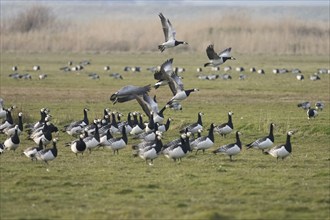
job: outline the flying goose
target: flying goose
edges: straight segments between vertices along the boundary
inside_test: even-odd
[[[171,23],[168,18],[167,20],[161,12],[159,15],[161,22],[165,38],[165,42],[159,45],[158,48],[162,53],[166,48],[171,48],[181,44],[188,44],[187,42],[183,41],[177,41],[175,38],[176,32]]]
[[[269,135],[265,137],[260,138],[256,140],[255,141],[248,144],[246,144],[247,148],[247,149],[254,148],[261,149],[263,153],[264,151],[264,150],[271,147],[274,143],[274,138],[273,131],[275,124],[271,122],[270,127]]]
[[[230,161],[232,161],[232,156],[235,155],[236,155],[241,152],[242,145],[240,140],[239,135],[241,135],[241,134],[238,130],[236,133],[236,142],[234,143],[221,146],[217,149],[213,151],[214,154],[221,153],[228,155],[230,157]]]
[[[287,143],[279,145],[274,147],[269,150],[264,152],[266,154],[268,154],[272,156],[277,158],[277,162],[280,157],[282,160],[291,154],[292,151],[291,140],[290,140],[292,135],[294,134],[294,131],[290,131],[286,133],[288,134],[287,135],[286,142]]]
[[[224,63],[225,61],[230,59],[235,60],[235,58],[231,56],[230,57],[231,47],[227,48],[223,51],[218,54],[214,51],[214,44],[213,46],[212,44],[208,46],[206,50],[206,53],[209,59],[209,62],[205,63],[204,66],[204,67],[211,66],[215,67],[220,65]]]

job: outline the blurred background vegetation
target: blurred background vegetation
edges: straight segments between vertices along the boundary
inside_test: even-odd
[[[322,5],[301,5],[298,0],[296,5],[264,5],[259,1],[252,5],[241,6],[237,5],[222,5],[226,2],[220,1],[213,5],[203,4],[199,5],[197,1],[178,1],[144,2],[139,4],[139,1],[95,1],[67,1],[33,1],[1,1],[1,52],[76,52],[108,53],[116,51],[138,52],[151,51],[157,51],[157,45],[164,41],[158,13],[161,12],[170,19],[177,32],[177,39],[187,41],[190,47],[179,47],[178,51],[204,51],[208,44],[213,43],[218,51],[231,46],[236,53],[245,54],[257,54],[326,55],[330,53],[329,36],[330,32],[329,19],[329,2]]]

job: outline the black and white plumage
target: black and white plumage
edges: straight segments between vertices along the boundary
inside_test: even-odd
[[[7,113],[6,114],[6,110],[4,108],[4,102],[2,98],[0,98],[0,119],[5,118]]]
[[[260,138],[256,140],[255,141],[248,144],[246,144],[247,148],[248,149],[252,148],[261,149],[263,153],[265,151],[263,150],[270,148],[274,143],[274,139],[273,130],[275,126],[275,124],[271,122],[270,127],[269,135],[265,137]]]
[[[153,144],[153,142],[150,142],[150,145],[146,146],[143,148],[138,150],[138,153],[139,157],[143,159],[144,159],[147,164],[149,159],[150,161],[149,165],[153,165],[153,160],[157,158],[161,152],[162,148],[163,148],[163,144],[161,138],[161,136],[157,135],[156,140]]]
[[[202,117],[204,114],[203,112],[199,112],[198,115],[197,121],[194,123],[190,124],[186,126],[182,129],[181,128],[180,133],[188,132],[192,132],[190,133],[194,134],[198,132],[198,130],[203,129],[203,124]]]
[[[220,153],[225,154],[229,156],[231,161],[232,161],[232,156],[239,154],[241,152],[242,146],[240,139],[240,137],[238,137],[242,134],[238,131],[236,133],[236,142],[234,143],[228,144],[221,146],[217,149],[212,152],[215,154]]]
[[[18,133],[18,125],[15,126],[15,131],[14,135],[10,137],[5,140],[3,146],[4,144],[4,150],[12,150],[14,151],[19,147],[20,143],[20,139]]]
[[[166,122],[165,124],[159,124],[158,127],[158,131],[163,132],[169,131],[168,130],[169,128],[172,120],[174,120],[170,117],[169,117]]]
[[[82,154],[85,152],[86,148],[86,144],[83,139],[84,137],[84,136],[82,133],[79,137],[79,139],[74,141],[75,142],[71,143],[70,147],[72,152],[76,154],[77,157],[79,153]]]
[[[133,135],[137,135],[144,132],[145,127],[146,127],[144,123],[143,122],[142,115],[136,112],[133,112],[133,116],[134,126],[133,126],[131,131],[130,134]]]
[[[234,126],[232,120],[232,116],[234,113],[230,111],[229,113],[228,111],[228,121],[225,123],[223,123],[215,127],[214,131],[220,134],[220,135],[225,137],[227,134],[231,133],[234,128]]]
[[[176,37],[176,32],[171,23],[169,20],[170,19],[165,18],[163,14],[161,12],[159,15],[161,21],[162,27],[164,34],[165,38],[165,42],[159,45],[158,48],[162,53],[166,48],[172,48],[181,44],[188,44],[187,42],[183,41],[179,41],[175,39]]]
[[[214,51],[214,44],[213,46],[212,44],[208,46],[206,50],[206,53],[209,59],[209,62],[205,63],[204,66],[204,67],[211,66],[215,67],[220,65],[224,63],[227,60],[231,60],[229,59],[235,60],[235,58],[231,56],[230,57],[231,47],[227,48],[218,54]]]
[[[300,74],[297,74],[296,77],[296,79],[301,81],[304,80],[304,75]]]
[[[208,149],[211,148],[214,144],[214,125],[212,122],[209,129],[209,132],[207,136],[202,136],[196,139],[190,143],[190,146],[191,148],[196,150],[196,155],[200,149],[201,150],[203,151],[203,154],[207,148]]]
[[[318,113],[317,110],[313,108],[309,108],[307,111],[307,113],[308,119],[315,118],[317,115],[318,117]]]
[[[176,94],[171,98],[167,104],[168,105],[170,105],[174,103],[179,103],[184,100],[187,99],[188,96],[193,92],[199,91],[199,89],[197,88],[192,88],[194,89],[182,90],[178,90]]]
[[[11,136],[14,135],[15,131],[16,124],[12,124],[11,126],[6,127],[3,131],[7,136]],[[18,114],[18,135],[20,135],[23,130],[23,122],[22,118],[23,114],[24,113],[20,112]]]
[[[88,113],[89,109],[88,108],[84,108],[83,111],[84,116],[82,120],[72,122],[68,125],[64,126],[65,130],[66,133],[72,136],[73,136],[81,134],[84,128],[85,127],[89,124]]]
[[[5,129],[9,127],[14,125],[14,122],[12,116],[12,110],[16,107],[14,106],[11,107],[7,109],[5,109],[6,114],[5,118],[6,116],[5,122],[4,120],[2,124],[0,124],[0,132],[2,132],[3,133]]]
[[[100,141],[99,131],[97,123],[97,120],[94,120],[93,125],[94,123],[95,129],[94,134],[95,135],[86,137],[82,140],[84,141],[86,145],[86,149],[88,149],[91,154],[91,150],[95,148],[99,145]]]
[[[315,108],[318,110],[322,111],[325,105],[323,102],[319,101],[318,100],[315,104]]]
[[[309,109],[311,107],[311,103],[308,101],[304,102],[302,102],[297,104],[297,107],[300,108],[304,109],[305,110]]]
[[[151,87],[152,86],[148,85],[141,87],[130,85],[128,85],[118,90],[118,91],[111,95],[110,99],[113,103],[114,104],[118,102],[120,103],[132,100],[138,95],[142,95],[150,91]]]
[[[287,143],[279,145],[274,147],[269,150],[264,152],[266,154],[268,154],[272,156],[277,158],[278,161],[278,159],[282,159],[282,160],[291,154],[292,152],[291,137],[294,133],[294,131],[290,131],[286,133],[288,134],[287,135],[286,142]]]
[[[122,137],[111,138],[107,140],[107,141],[103,143],[103,146],[112,150],[113,150],[114,155],[117,152],[118,155],[120,149],[122,149],[126,147],[128,142],[128,139],[126,131],[126,127],[124,125],[122,128]]]
[[[24,155],[32,160],[36,159],[35,155],[40,151],[43,150],[44,146],[42,140],[41,140],[38,145],[39,146],[35,146],[27,148],[23,151],[23,153]]]
[[[52,140],[52,133],[58,131],[57,127],[52,124],[48,121],[47,121],[41,130],[41,132],[40,133],[33,136],[33,140],[36,144],[40,144],[39,143],[41,139],[44,145],[48,145]]]
[[[35,155],[36,159],[40,161],[44,161],[47,165],[48,163],[48,161],[52,161],[53,160],[57,157],[58,153],[58,150],[56,145],[57,143],[57,139],[55,138],[52,140],[53,146],[52,148],[44,149],[40,151],[38,151]]]
[[[1,142],[0,144],[0,153],[1,155],[4,151],[4,146]]]
[[[189,140],[189,133],[185,133],[180,135],[180,142],[174,145],[163,150],[163,153],[167,158],[172,159],[175,161],[177,160],[181,161],[181,158],[185,157],[191,150]]]
[[[154,79],[158,80],[159,81],[154,86],[156,89],[160,87],[160,86],[169,85],[170,90],[171,90],[173,95],[175,95],[178,90],[183,90],[183,88],[182,77],[179,77],[177,71],[173,71],[173,58],[166,60],[161,66],[159,71],[156,71],[154,74]]]

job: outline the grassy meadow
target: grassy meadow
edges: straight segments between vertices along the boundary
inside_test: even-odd
[[[16,120],[18,112],[23,112],[23,122],[30,123],[39,120],[39,109],[48,107],[53,118],[52,122],[60,129],[71,121],[83,119],[83,108],[89,107],[89,120],[102,117],[104,108],[121,112],[126,116],[130,111],[143,111],[136,101],[112,105],[109,96],[125,85],[141,86],[155,83],[153,76],[146,68],[159,65],[169,58],[174,57],[174,66],[185,67],[186,71],[182,75],[185,88],[199,88],[200,92],[192,93],[183,103],[183,111],[165,110],[165,118],[173,117],[170,129],[164,134],[163,144],[178,137],[180,127],[197,121],[197,112],[203,112],[204,136],[211,123],[219,124],[227,121],[227,111],[233,111],[234,130],[242,131],[241,142],[245,144],[268,134],[271,121],[276,124],[274,133],[276,145],[285,142],[287,130],[298,130],[292,138],[293,151],[291,156],[282,161],[253,149],[247,150],[245,146],[232,162],[225,155],[215,155],[210,151],[222,145],[235,142],[234,132],[225,138],[215,135],[215,145],[204,154],[192,152],[178,164],[160,155],[151,167],[139,158],[132,156],[131,145],[138,142],[130,137],[127,147],[114,156],[110,150],[98,149],[77,158],[65,144],[75,138],[59,131],[58,157],[47,165],[40,162],[32,162],[20,153],[26,148],[35,145],[22,133],[20,147],[14,152],[6,152],[0,156],[1,166],[0,219],[211,219],[330,219],[329,168],[330,163],[329,148],[330,127],[329,122],[329,75],[321,75],[321,80],[312,81],[308,78],[319,68],[329,68],[329,56],[295,56],[257,55],[253,56],[233,54],[237,60],[225,63],[233,68],[240,66],[246,68],[247,80],[238,80],[238,74],[234,69],[230,72],[233,80],[198,80],[196,69],[207,61],[205,53],[178,53],[174,50],[164,52],[92,54],[44,53],[1,53],[0,97],[4,99],[6,107],[16,105],[13,115]],[[308,120],[305,110],[297,108],[297,104],[303,101],[324,101],[325,109],[314,119]],[[58,70],[70,60],[75,64],[86,59],[92,62],[83,71],[66,73]],[[305,76],[305,81],[298,81],[292,73],[273,75],[272,68],[299,68]],[[159,106],[163,106],[171,97],[169,87],[163,87],[156,90],[152,88],[150,95],[156,94]],[[8,77],[13,65],[18,65],[19,73],[31,73],[32,80],[16,80]],[[141,66],[142,73],[123,72],[123,66]],[[247,72],[251,66],[265,69],[265,75]],[[123,74],[124,80],[116,80],[108,76],[112,71]],[[93,71],[100,75],[100,80],[92,80],[87,77]],[[41,72],[49,76],[44,81],[37,78]],[[41,70],[37,72],[32,71],[32,65],[41,65]],[[108,73],[102,69],[105,65],[112,67]],[[204,74],[213,73],[208,69],[202,68]],[[4,141],[6,137],[1,134],[0,141]]]

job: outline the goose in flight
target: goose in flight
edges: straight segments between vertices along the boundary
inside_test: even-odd
[[[160,18],[165,38],[165,42],[159,45],[158,48],[162,53],[166,48],[176,47],[175,46],[182,44],[188,44],[187,42],[183,41],[177,41],[175,38],[176,32],[171,23],[168,18],[167,20],[161,12],[159,15]]]
[[[209,59],[209,62],[204,64],[204,67],[211,66],[215,67],[220,65],[224,63],[225,61],[230,59],[235,60],[235,58],[231,56],[230,57],[231,47],[227,48],[218,54],[214,51],[214,44],[213,46],[212,44],[208,46],[206,50],[206,53]]]

